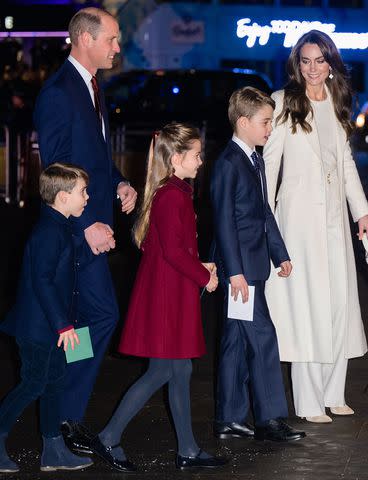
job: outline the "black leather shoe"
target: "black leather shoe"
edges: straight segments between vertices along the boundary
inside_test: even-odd
[[[268,422],[267,426],[255,427],[255,440],[269,440],[277,442],[282,442],[293,441],[301,439],[307,436],[304,431],[297,431],[288,425],[281,419],[273,419]]]
[[[136,471],[137,467],[133,463],[128,460],[120,460],[116,458],[112,455],[112,450],[120,445],[120,444],[112,446],[104,446],[97,435],[91,441],[90,445],[93,453],[97,455],[109,465],[116,470],[127,473],[131,473]]]
[[[176,457],[176,468],[181,470],[195,468],[217,468],[222,466],[228,463],[228,460],[224,458],[212,456],[208,458],[199,458],[203,450],[199,450],[198,454],[194,457],[190,457],[182,456],[178,454]]]
[[[254,428],[247,424],[240,424],[235,422],[225,423],[215,422],[214,427],[214,433],[215,437],[222,439],[239,438],[253,438],[254,434]]]
[[[61,425],[61,432],[63,436],[65,443],[70,450],[80,453],[85,453],[89,454],[93,453],[90,447],[90,443],[94,435],[82,424],[78,422],[74,421],[63,421]]]

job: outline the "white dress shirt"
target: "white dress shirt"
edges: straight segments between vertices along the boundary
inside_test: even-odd
[[[244,152],[247,156],[251,162],[254,167],[254,162],[251,156],[253,152],[256,152],[256,150],[249,147],[245,142],[240,139],[234,134],[233,133],[232,139]],[[260,173],[261,185],[263,198],[265,197],[264,192],[264,187],[263,183],[264,181],[261,171]]]

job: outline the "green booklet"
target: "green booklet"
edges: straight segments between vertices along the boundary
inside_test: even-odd
[[[90,358],[94,356],[91,341],[90,334],[88,325],[87,327],[82,327],[75,330],[79,338],[80,344],[74,343],[74,350],[72,350],[69,343],[66,353],[65,351],[67,363],[70,363]]]

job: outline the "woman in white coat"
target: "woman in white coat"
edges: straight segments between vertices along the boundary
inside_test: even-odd
[[[284,90],[273,93],[276,106],[274,117],[274,129],[264,149],[269,199],[294,266],[292,275],[281,282],[273,276],[268,282],[266,292],[271,315],[277,330],[281,360],[292,362],[291,371],[296,414],[312,422],[325,423],[332,421],[325,408],[338,415],[352,415],[353,411],[345,402],[345,384],[348,358],[363,356],[367,349],[359,304],[355,265],[347,206],[348,201],[353,220],[359,224],[359,239],[368,228],[368,206],[351,152],[348,139],[352,130],[351,115],[352,96],[345,67],[336,46],[328,35],[313,29],[301,37],[291,52],[288,62],[289,80]],[[279,172],[281,173],[281,184],[277,192]]]

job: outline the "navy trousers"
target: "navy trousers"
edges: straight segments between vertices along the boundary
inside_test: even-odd
[[[67,364],[66,386],[63,396],[61,418],[78,421],[83,419],[88,402],[94,386],[100,365],[118,320],[119,313],[113,284],[106,254],[93,256],[91,261],[78,272],[77,309],[78,322],[77,327],[89,326],[94,354],[94,358]]]
[[[40,398],[40,424],[41,432],[44,437],[55,437],[60,435],[60,402],[62,402],[62,395],[64,384],[66,360],[63,349],[59,348],[55,345],[46,345],[38,344],[32,341],[22,340],[18,340],[19,350],[22,365],[21,368],[21,381],[5,398],[0,406],[0,434],[9,432],[25,408],[36,399]]]
[[[216,418],[217,422],[244,422],[252,404],[255,424],[259,426],[264,425],[268,420],[288,416],[288,411],[283,382],[277,342],[276,332],[269,313],[264,292],[264,282],[251,282],[255,287],[254,315],[253,322],[231,319],[227,318],[228,291],[226,289],[225,300],[225,314],[221,342],[218,372]]]

